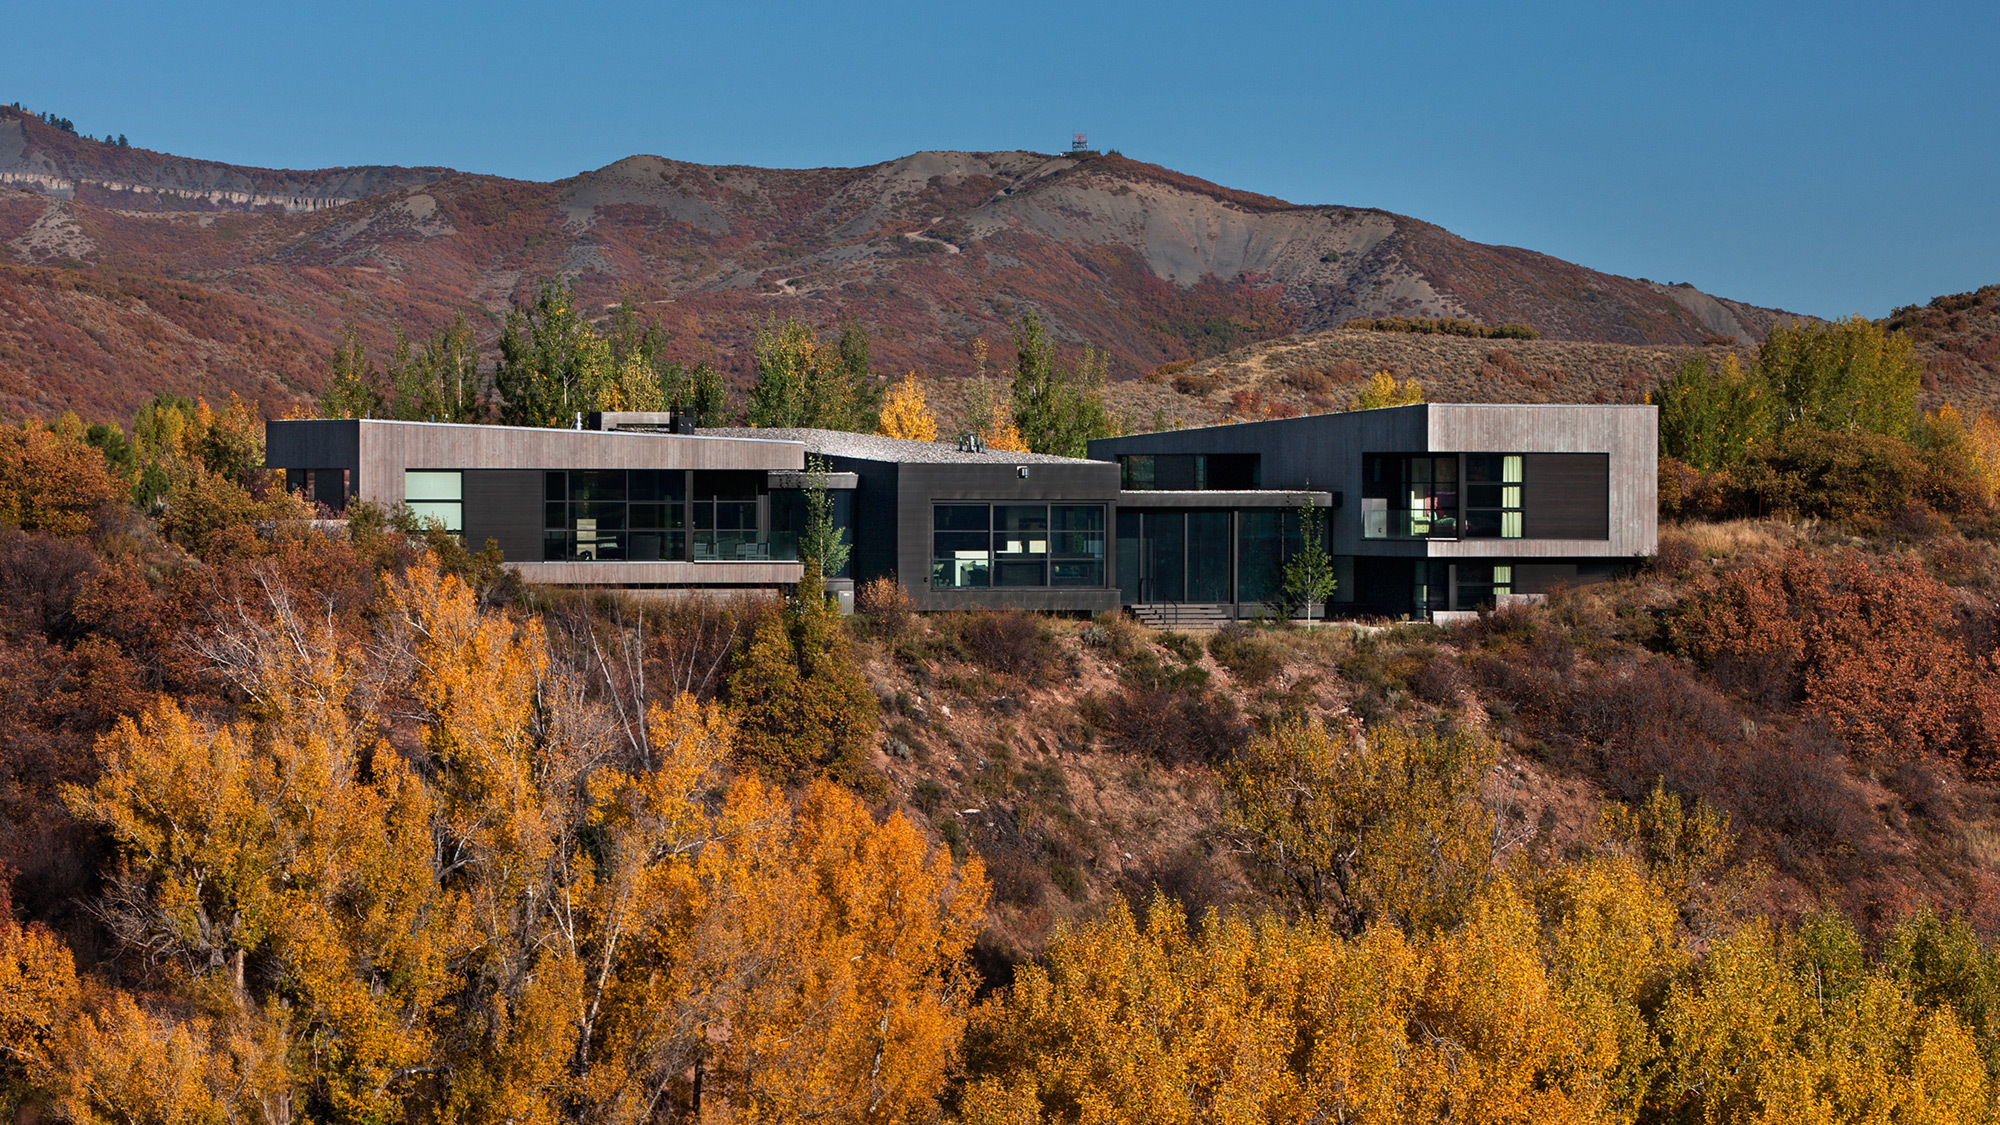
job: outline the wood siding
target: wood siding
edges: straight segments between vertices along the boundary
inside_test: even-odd
[[[1008,608],[1101,612],[1117,610],[1120,593],[1114,584],[1099,588],[1067,587],[996,587],[972,590],[933,590],[929,584],[933,504],[958,501],[1102,503],[1106,508],[1106,582],[1115,581],[1115,525],[1120,477],[1115,464],[1028,464],[1029,476],[1023,479],[1013,464],[959,464],[907,463],[898,467],[896,510],[897,573],[919,609]]]
[[[1414,558],[1629,558],[1651,555],[1657,547],[1657,409],[1651,406],[1428,404],[1104,439],[1090,443],[1090,456],[1113,461],[1118,454],[1253,453],[1261,455],[1263,489],[1322,489],[1345,494],[1330,523],[1334,553],[1342,555]],[[1539,539],[1442,541],[1365,539],[1362,535],[1362,458],[1365,453],[1426,453],[1598,454],[1606,466],[1603,478],[1605,526],[1590,525],[1590,536],[1551,535]],[[1560,521],[1554,530],[1582,525]]]
[[[481,469],[601,469],[802,470],[805,446],[799,442],[760,439],[366,420],[280,420],[267,423],[266,464],[277,469],[342,468],[356,470],[353,494],[390,507],[403,501],[403,471],[410,469],[464,470]]]

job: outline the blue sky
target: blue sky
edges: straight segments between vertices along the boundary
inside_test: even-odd
[[[1379,207],[1422,218],[1479,241],[1525,246],[1615,273],[1693,284],[1720,295],[1819,315],[1870,314],[2000,279],[2000,4],[1319,4],[1258,2],[1081,6],[1025,1],[977,6],[890,3],[482,4],[177,5],[4,0],[0,98],[72,118],[82,130],[181,155],[284,168],[370,163],[429,164],[534,179],[557,179],[639,152],[703,162],[788,166],[863,165],[928,148],[1058,150],[1080,129],[1096,144],[1235,187],[1303,202]]]

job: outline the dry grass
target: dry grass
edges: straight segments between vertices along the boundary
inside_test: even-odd
[[[1743,519],[1716,523],[1706,522],[1675,523],[1661,529],[1660,538],[1663,553],[1675,541],[1687,543],[1701,559],[1728,561],[1743,557],[1776,553],[1796,544],[1810,532],[1810,526],[1789,524],[1781,521]]]

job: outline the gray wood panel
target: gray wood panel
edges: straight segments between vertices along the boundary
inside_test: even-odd
[[[1657,408],[1649,405],[1498,405],[1432,404],[1431,440],[1433,450],[1467,452],[1567,453],[1595,452],[1608,454],[1608,534],[1598,541],[1561,537],[1561,542],[1526,540],[1517,553],[1629,557],[1650,555],[1657,549]]]
[[[802,576],[802,566],[799,562],[777,561],[736,562],[537,562],[508,564],[525,582],[570,585],[624,585],[776,587],[796,584]]]
[[[1610,536],[1609,454],[1594,453],[1530,453],[1523,458],[1523,535],[1530,539],[1608,540]]]
[[[353,494],[389,506],[404,500],[402,473],[409,469],[593,469],[798,470],[804,468],[804,445],[794,441],[635,432],[610,432],[369,420],[283,420],[266,423],[267,466],[282,468],[344,467],[357,470]]]
[[[544,478],[542,470],[514,469],[473,469],[463,471],[464,542],[474,550],[482,549],[489,538],[497,542],[507,561],[538,562],[542,559]]]

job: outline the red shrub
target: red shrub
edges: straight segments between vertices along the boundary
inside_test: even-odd
[[[1986,662],[1974,657],[1959,635],[1950,592],[1910,559],[1891,560],[1875,567],[1856,554],[1827,563],[1793,551],[1777,561],[1765,560],[1715,576],[1700,584],[1670,626],[1676,647],[1708,669],[1721,685],[1767,704],[1795,703],[1822,719],[1861,756],[1892,760],[1915,754],[1967,754],[1983,737],[1984,691],[1992,676]]]

